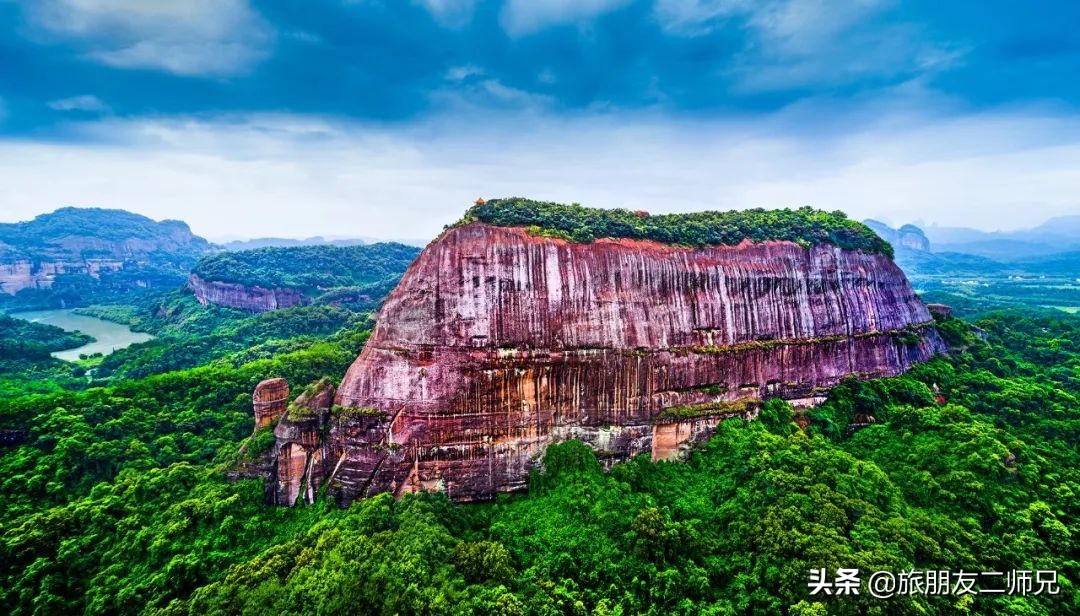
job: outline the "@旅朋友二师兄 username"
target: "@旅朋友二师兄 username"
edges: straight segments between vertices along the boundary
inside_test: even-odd
[[[875,598],[884,599],[899,596],[930,595],[998,594],[1013,595],[1057,595],[1060,591],[1057,570],[1023,570],[980,572],[940,570],[908,570],[895,573],[887,571],[874,571],[863,582],[859,569],[837,568],[835,576],[829,576],[824,568],[810,569],[810,580],[808,586],[810,595],[858,595],[864,592]]]

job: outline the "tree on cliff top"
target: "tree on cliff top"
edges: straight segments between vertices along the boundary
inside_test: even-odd
[[[714,245],[735,245],[746,239],[756,242],[775,240],[793,241],[805,246],[830,243],[846,249],[893,257],[892,247],[865,225],[850,219],[841,211],[827,212],[808,207],[768,210],[760,208],[736,211],[713,211],[643,216],[626,209],[600,209],[515,198],[493,199],[471,207],[457,225],[478,221],[499,226],[525,226],[536,234],[558,237],[572,241],[587,243],[602,237],[652,240],[672,244],[699,247]]]

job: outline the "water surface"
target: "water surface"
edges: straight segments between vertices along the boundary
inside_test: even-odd
[[[99,352],[106,355],[116,350],[124,348],[132,344],[152,339],[151,335],[139,332],[134,332],[126,325],[103,320],[99,318],[76,314],[70,308],[53,310],[33,311],[14,313],[10,315],[25,320],[53,325],[68,331],[80,331],[95,337],[95,341],[81,347],[52,353],[52,356],[62,360],[71,361],[77,360],[81,354],[91,355]]]

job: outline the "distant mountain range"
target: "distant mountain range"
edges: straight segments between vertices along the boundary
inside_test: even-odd
[[[897,230],[873,219],[864,222],[893,245],[896,263],[903,269],[916,288],[929,300],[964,306],[968,313],[1020,304],[1080,311],[1080,216],[1057,217],[1029,230],[990,233],[968,228],[944,227],[921,228],[906,224]]]
[[[929,226],[922,229],[937,252],[958,252],[1007,261],[1080,250],[1080,215],[1054,217],[1032,229],[1006,232],[986,232],[970,228]]]
[[[1080,252],[1080,215],[1052,218],[1032,229],[1002,232],[988,232],[966,227],[941,227],[937,226],[919,227],[907,224],[895,229],[879,221],[868,219],[863,222],[896,248],[904,248],[932,252],[936,254],[953,253],[976,256],[1001,262],[1021,262],[1074,252]]]
[[[365,239],[356,238],[344,239],[328,239],[321,236],[315,236],[303,239],[287,238],[278,238],[270,237],[228,241],[218,245],[229,251],[237,251],[267,248],[280,248],[325,245],[329,245],[342,247],[364,245],[372,242]]]
[[[391,272],[384,272],[372,263],[362,262],[367,273],[379,279],[368,285],[394,279],[426,241],[410,241],[408,246],[374,245],[381,240],[366,237],[329,239],[319,236],[302,239],[280,238],[259,238],[215,244],[194,234],[185,222],[174,220],[155,221],[142,215],[115,209],[65,207],[24,222],[0,223],[0,309],[11,311],[30,309],[81,306],[93,303],[112,303],[128,301],[130,296],[158,290],[171,290],[184,285],[200,258],[223,253],[251,252],[260,249],[314,247],[371,247],[365,254],[378,256],[390,250]],[[307,272],[314,277],[328,277],[330,265],[304,261]],[[381,296],[387,290],[363,288],[359,295]],[[265,252],[253,253],[250,258],[266,256]]]
[[[341,247],[355,246],[379,243],[397,243],[412,246],[422,247],[427,244],[427,240],[408,239],[381,239],[372,237],[338,238],[326,238],[322,236],[315,236],[303,239],[267,237],[226,241],[219,244],[222,248],[232,251],[248,250],[273,247],[279,248],[326,245]]]

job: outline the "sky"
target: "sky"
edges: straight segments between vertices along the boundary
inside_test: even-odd
[[[235,0],[0,0],[0,221],[24,220],[66,205],[122,208],[156,218],[182,219],[211,240],[250,237],[362,236],[424,239],[456,220],[476,197],[514,196],[661,212],[807,205],[890,222],[1000,229],[1030,228],[1053,216],[1080,214],[1080,2],[819,0],[325,0],[318,2]]]

